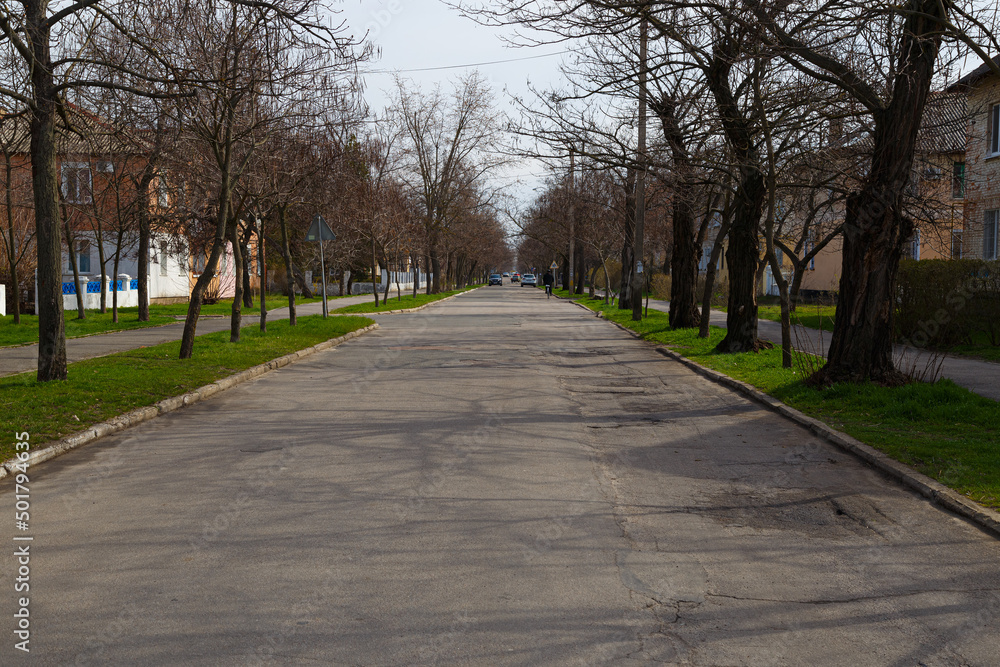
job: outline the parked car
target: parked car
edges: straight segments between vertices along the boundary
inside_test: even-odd
[[[510,277],[510,273],[508,272],[504,272],[503,275],[503,277],[508,278]]]
[[[502,285],[503,283],[502,276],[499,274],[491,274],[489,277],[489,286],[496,285]]]
[[[521,286],[528,286],[537,287],[537,280],[535,274],[525,274],[520,280]]]

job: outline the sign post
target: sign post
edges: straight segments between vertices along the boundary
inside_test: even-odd
[[[318,241],[320,245],[321,257],[322,309],[323,318],[328,318],[328,308],[326,282],[325,257],[323,241],[330,240],[335,240],[336,236],[326,223],[324,218],[318,214],[314,216],[311,226],[306,236],[306,241]]]

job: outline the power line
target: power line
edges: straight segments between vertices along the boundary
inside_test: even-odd
[[[362,74],[410,73],[447,70],[491,65],[530,60],[565,54],[569,52],[569,49],[556,52],[523,57],[458,65],[442,66],[410,69],[376,70],[372,70],[362,71]]]

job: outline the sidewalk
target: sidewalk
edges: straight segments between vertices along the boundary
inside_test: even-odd
[[[946,355],[942,362],[940,376],[987,398],[1000,401],[1000,364],[966,357]],[[802,351],[825,356],[832,333],[799,326],[793,326],[792,345]],[[894,348],[894,356],[897,366],[907,369],[915,367],[919,373],[931,362],[931,352],[897,344]],[[758,325],[758,336],[781,346],[781,324],[759,318]],[[726,312],[711,310],[711,324],[726,329]],[[649,299],[649,308],[665,312],[669,311],[669,302]]]
[[[66,339],[68,363],[107,355],[127,350],[156,345],[181,339],[185,321],[180,320],[175,324]],[[0,348],[0,376],[4,376],[37,370],[38,345],[34,344],[17,347]],[[198,320],[197,335],[230,330],[230,316],[203,316]],[[373,301],[373,296],[369,294],[328,300],[330,311],[343,307]],[[322,310],[322,301],[296,306],[297,316],[320,314]],[[269,322],[288,318],[288,305],[278,308],[268,309],[267,318]],[[259,324],[259,315],[242,317],[243,326]],[[268,304],[279,303],[278,299],[269,299]],[[281,299],[281,303],[287,303],[287,299]]]

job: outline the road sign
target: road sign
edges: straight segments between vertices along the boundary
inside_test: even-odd
[[[306,241],[331,241],[336,239],[336,236],[326,223],[324,218],[317,213],[314,217],[306,236]],[[324,246],[320,242],[321,256],[321,279],[323,299],[322,309],[323,317],[328,317],[328,309],[326,283],[327,277],[325,267]]]
[[[331,241],[337,239],[334,233],[329,227],[321,215],[316,215],[313,219],[312,223],[307,233],[306,238],[307,241]]]
[[[554,261],[553,261],[549,268],[554,271],[558,269],[558,264]]]
[[[643,272],[643,265],[641,261],[638,261],[637,264],[636,269],[636,273],[638,274],[642,274]]]

